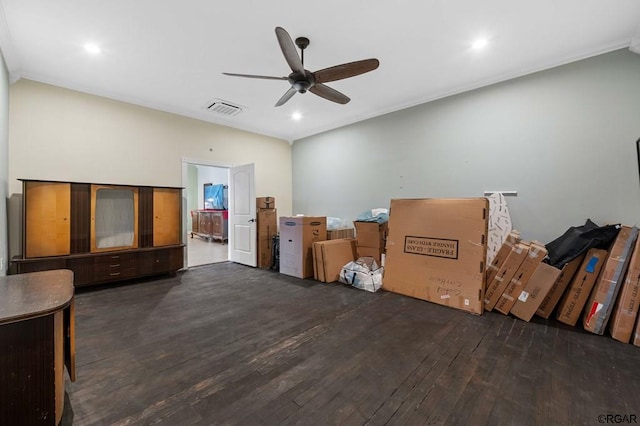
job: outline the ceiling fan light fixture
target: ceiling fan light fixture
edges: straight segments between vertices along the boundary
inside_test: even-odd
[[[96,43],[88,42],[84,44],[84,50],[88,53],[92,55],[97,55],[101,53],[102,51],[100,47]]]
[[[488,45],[488,40],[485,38],[478,38],[480,39],[476,39],[472,44],[472,48],[475,50],[480,50],[484,48]]]
[[[302,119],[302,113],[296,111],[291,114],[291,118],[296,121],[298,121]]]

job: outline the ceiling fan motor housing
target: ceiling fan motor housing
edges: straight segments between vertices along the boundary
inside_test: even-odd
[[[292,87],[296,89],[300,93],[305,93],[309,89],[315,85],[315,79],[313,74],[306,69],[304,75],[295,71],[288,76],[288,80]]]

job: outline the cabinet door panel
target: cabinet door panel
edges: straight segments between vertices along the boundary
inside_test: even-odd
[[[180,244],[181,220],[181,190],[170,188],[154,188],[153,193],[153,246],[160,246]]]
[[[70,254],[70,231],[71,227],[70,212],[71,187],[69,183],[44,182],[30,181],[25,183],[24,189],[25,205],[25,258],[65,255]]]

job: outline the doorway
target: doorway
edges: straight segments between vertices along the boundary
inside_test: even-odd
[[[198,224],[194,227],[193,218],[199,217],[191,212],[216,212],[216,216],[225,219],[222,226],[228,227],[228,222],[226,221],[228,205],[229,167],[188,160],[183,160],[183,185],[185,189],[185,214],[184,240],[187,247],[186,262],[186,268],[197,266],[229,261],[229,242],[219,233],[212,234],[210,230],[204,230],[202,225],[198,228]],[[216,188],[214,201],[212,199],[210,188]],[[202,221],[197,222],[201,225]]]

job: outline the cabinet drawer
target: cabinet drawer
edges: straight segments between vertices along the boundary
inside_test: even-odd
[[[119,254],[114,254],[95,256],[93,264],[93,279],[96,281],[106,281],[123,279],[136,277],[138,271],[137,262],[137,256],[131,253]]]
[[[116,254],[96,256],[94,259],[94,267],[120,267],[124,268],[129,267],[135,267],[136,263],[137,255],[129,253],[124,254]]]
[[[109,268],[102,266],[104,267],[94,268],[93,275],[94,281],[105,281],[122,279],[131,278],[137,276],[137,268],[133,267],[123,268]]]

